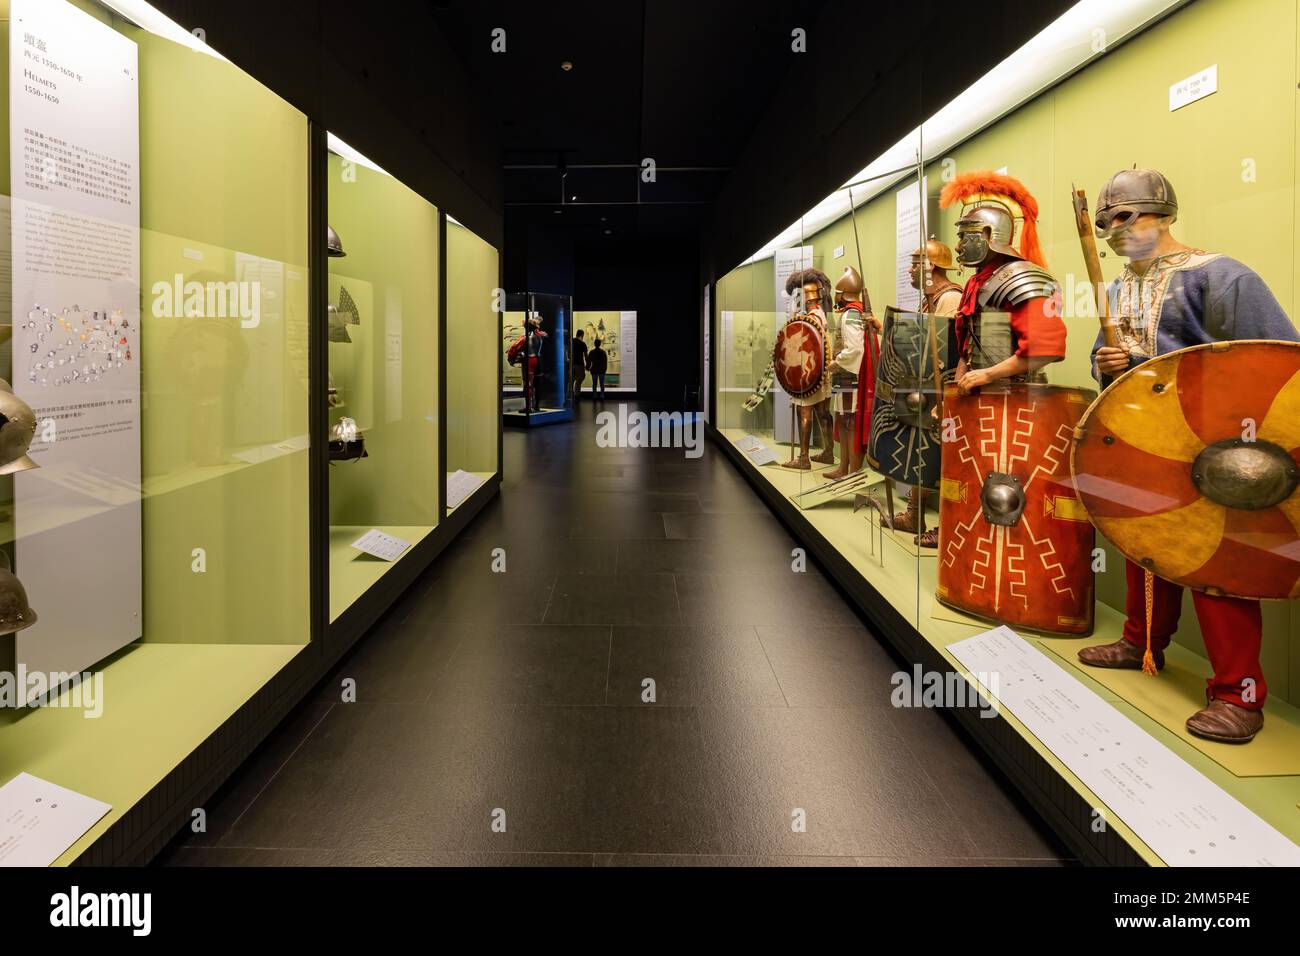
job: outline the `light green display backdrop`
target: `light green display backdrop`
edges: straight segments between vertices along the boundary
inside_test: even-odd
[[[140,31],[94,4],[77,2],[78,7],[132,38],[139,46],[141,199],[143,639],[147,642],[190,643],[303,644],[309,639],[308,596],[306,312],[307,122],[304,116],[231,65]],[[256,328],[241,328],[239,319],[152,315],[155,282],[173,285],[178,274],[185,281],[258,283],[260,320]],[[8,3],[4,3],[2,108],[4,131],[8,135]],[[12,537],[12,479],[3,480],[6,537]],[[9,151],[0,149],[0,185],[9,192]],[[196,550],[202,554],[202,573],[195,570]]]
[[[499,259],[497,250],[461,225],[448,219],[446,233],[447,287],[447,471],[463,470],[484,475],[497,472],[499,413],[499,391],[496,386],[499,315],[492,310],[498,301]]]
[[[364,555],[349,545],[372,527],[415,544],[438,525],[441,472],[438,450],[438,209],[392,177],[331,154],[328,163],[328,217],[340,237],[346,256],[329,258],[329,301],[350,317],[345,327],[351,341],[329,343],[329,367],[343,404],[330,412],[331,425],[343,417],[352,418],[363,432],[367,458],[333,463],[329,470],[330,525],[331,619],[335,618],[395,564]]]

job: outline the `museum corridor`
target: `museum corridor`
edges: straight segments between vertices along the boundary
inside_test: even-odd
[[[1061,865],[1067,853],[942,712],[890,706],[890,676],[901,668],[816,567],[791,572],[792,539],[726,459],[711,445],[692,461],[679,449],[598,448],[594,406],[584,399],[573,423],[505,433],[504,490],[207,805],[207,833],[183,836],[158,859],[168,865],[655,864]],[[342,702],[346,680],[355,681],[355,702]],[[655,703],[643,703],[647,679],[653,680]]]

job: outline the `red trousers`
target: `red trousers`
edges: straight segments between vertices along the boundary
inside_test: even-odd
[[[536,396],[537,392],[536,383],[536,378],[539,361],[539,356],[529,356],[527,359],[528,366],[527,373],[527,408],[531,410],[536,410]]]
[[[1193,601],[1214,675],[1207,683],[1207,698],[1224,700],[1249,709],[1262,709],[1268,692],[1259,659],[1262,637],[1262,617],[1259,601],[1213,595],[1194,590]],[[1152,648],[1163,651],[1170,643],[1180,617],[1183,587],[1156,576],[1154,580],[1152,619]],[[1127,616],[1123,636],[1131,645],[1146,647],[1144,569],[1130,561],[1127,565]],[[1253,699],[1242,699],[1248,685],[1247,678],[1255,682],[1249,694]]]

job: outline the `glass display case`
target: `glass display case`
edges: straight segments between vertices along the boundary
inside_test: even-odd
[[[1268,224],[1293,217],[1296,200],[1295,116],[1267,121],[1254,105],[1293,88],[1297,57],[1294,5],[1252,0],[1242,4],[1080,4],[939,112],[916,110],[917,128],[770,243],[715,282],[711,336],[715,436],[775,506],[787,514],[876,623],[912,658],[964,675],[999,705],[1030,766],[1061,775],[1076,807],[1095,808],[1138,858],[1153,863],[1295,861],[1300,850],[1300,649],[1300,443],[1292,395],[1300,376],[1295,237]],[[1148,768],[1146,806],[1119,782],[1133,769],[1078,743],[1101,726]],[[1251,830],[1250,840],[1214,827],[1174,837],[1166,824],[1198,801]],[[1043,725],[1044,702],[1014,689],[1017,674],[1044,686],[1098,723]],[[1263,37],[1252,25],[1277,19],[1288,27]],[[1110,42],[1089,43],[1085,20]]]
[[[498,250],[449,216],[446,227],[447,318],[446,322],[447,430],[447,504],[450,511],[459,506],[474,487],[491,479],[500,469],[500,390],[495,387],[502,355],[497,347],[497,313],[504,304],[500,287]]]
[[[408,554],[440,521],[439,400],[438,382],[439,216],[436,206],[340,143],[328,162],[329,374],[332,384],[329,427],[330,615],[332,621],[401,560],[381,557],[354,545],[366,534],[385,535],[384,545]]]
[[[147,861],[284,716],[500,486],[496,327],[497,251],[353,149],[327,135],[303,113],[145,3],[130,5],[143,26],[92,0],[0,0],[0,48],[10,85],[0,186],[6,213],[0,353],[0,788],[24,773],[102,802],[109,808],[67,851],[43,863]],[[457,360],[448,382],[439,381],[450,349]],[[442,522],[454,488],[458,509]]]
[[[573,420],[574,398],[571,359],[572,297],[542,293],[512,293],[505,297],[506,307],[501,316],[503,363],[503,418],[506,425],[525,427]]]
[[[22,771],[106,802],[112,809],[58,860],[75,859],[308,647],[311,639],[309,474],[309,124],[306,116],[211,51],[154,36],[98,5],[16,1],[7,7],[0,52],[12,77],[10,30],[46,56],[22,68],[39,76],[10,99],[0,184],[18,241],[5,255],[2,495],[6,618],[0,638],[0,671],[26,677],[21,695],[0,707],[0,785]],[[60,63],[80,71],[83,83],[62,85],[55,101],[39,94]],[[30,447],[15,456],[14,431],[25,426]]]

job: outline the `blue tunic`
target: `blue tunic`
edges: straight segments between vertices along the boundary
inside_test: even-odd
[[[1108,297],[1121,344],[1130,349],[1130,369],[1152,357],[1195,345],[1228,340],[1257,339],[1300,341],[1300,334],[1262,279],[1247,266],[1227,256],[1194,250],[1176,253],[1156,260],[1141,277],[1127,265],[1122,275],[1109,286]],[[1093,375],[1105,387],[1112,378],[1098,375],[1095,352],[1105,344],[1100,332],[1093,348]]]

